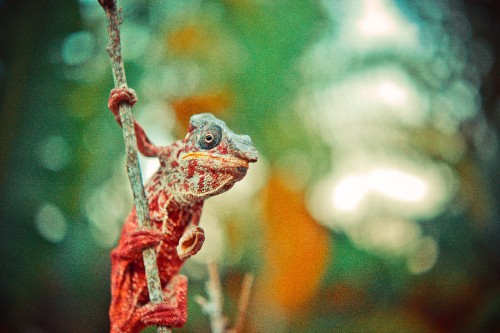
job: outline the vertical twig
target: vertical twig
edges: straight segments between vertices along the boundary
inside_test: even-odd
[[[238,313],[235,322],[234,327],[228,332],[235,333],[241,333],[242,331],[246,315],[250,298],[252,286],[253,284],[254,278],[252,274],[246,274],[243,280],[239,299],[238,308]]]
[[[208,297],[208,301],[200,297],[197,299],[198,303],[203,307],[204,312],[208,314],[210,320],[211,330],[212,333],[224,333],[226,326],[226,321],[223,315],[223,296],[220,279],[216,262],[211,260],[208,264],[209,280],[206,286]]]
[[[206,285],[208,300],[200,296],[195,299],[200,305],[202,309],[209,317],[212,333],[241,333],[248,308],[252,285],[254,279],[252,274],[246,274],[243,281],[240,294],[238,306],[238,311],[234,327],[229,329],[227,327],[227,321],[223,314],[223,294],[219,275],[216,263],[213,261],[209,261],[208,265],[209,275],[209,280]]]
[[[126,149],[127,163],[127,171],[133,194],[138,220],[138,227],[144,227],[151,228],[152,226],[150,219],[149,205],[145,194],[140,167],[138,159],[137,147],[137,143],[132,115],[130,105],[123,103],[119,107],[119,112],[121,120]],[[115,86],[115,88],[126,88],[127,85],[121,50],[120,31],[119,27],[121,20],[116,4],[116,0],[98,0],[105,11],[108,21],[109,44],[107,50],[110,56],[112,63],[112,69]],[[149,248],[143,251],[143,257],[148,288],[150,299],[153,304],[157,304],[163,302],[163,295],[157,265],[156,254],[154,248]],[[157,333],[168,333],[172,331],[169,328],[163,327],[158,327]]]

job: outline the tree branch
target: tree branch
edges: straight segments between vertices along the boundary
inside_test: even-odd
[[[239,298],[238,307],[238,313],[235,322],[234,327],[227,332],[234,333],[241,333],[243,329],[244,322],[248,308],[254,277],[252,274],[245,274],[242,284]]]
[[[239,298],[238,307],[238,311],[234,327],[232,328],[227,328],[227,320],[223,314],[223,294],[219,275],[216,263],[213,261],[209,261],[208,265],[209,275],[209,280],[206,285],[208,300],[201,296],[197,296],[196,300],[203,310],[209,317],[212,333],[241,333],[248,308],[252,285],[254,279],[252,274],[246,274],[243,281]]]
[[[126,150],[127,162],[127,171],[133,194],[138,220],[138,227],[144,227],[149,228],[153,227],[150,218],[149,206],[144,189],[137,151],[137,143],[134,126],[134,122],[131,113],[131,106],[126,103],[122,103],[119,107],[119,111],[122,127]],[[110,56],[112,63],[112,69],[115,88],[127,88],[125,72],[121,51],[120,30],[119,26],[121,22],[119,14],[120,10],[116,7],[116,0],[98,0],[105,11],[108,21],[109,44],[107,50]],[[154,248],[149,248],[143,251],[143,257],[150,300],[154,305],[163,302],[163,295],[158,271],[156,255]],[[169,328],[163,327],[158,327],[158,333],[167,333],[172,331]]]
[[[200,305],[202,309],[208,316],[210,321],[211,331],[213,333],[224,333],[226,326],[226,320],[223,315],[223,296],[217,265],[214,261],[210,260],[208,263],[209,280],[206,284],[206,288],[208,300],[200,296],[195,299]]]

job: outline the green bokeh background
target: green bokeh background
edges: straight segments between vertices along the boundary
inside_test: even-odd
[[[363,2],[319,1],[214,0],[182,1],[123,0],[124,55],[129,85],[136,89],[143,105],[133,109],[147,123],[148,109],[156,112],[149,122],[153,139],[163,144],[182,136],[184,112],[170,106],[169,101],[220,91],[230,101],[214,111],[237,132],[249,134],[260,152],[259,190],[274,191],[268,180],[279,174],[302,199],[315,220],[323,225],[329,244],[324,271],[302,273],[321,277],[299,310],[281,309],[261,291],[249,314],[247,332],[500,332],[500,155],[498,151],[500,119],[500,9],[496,1],[386,1],[418,29],[419,51],[408,50],[397,43],[355,47],[359,41],[342,28],[352,9],[362,6]],[[131,205],[125,185],[122,135],[105,105],[113,81],[106,52],[105,15],[95,1],[0,1],[0,332],[104,332],[108,330],[110,249],[116,241],[117,225]],[[408,270],[404,256],[388,254],[359,242],[331,216],[323,219],[314,211],[315,189],[349,156],[349,150],[367,149],[376,155],[395,157],[424,169],[428,165],[444,165],[454,177],[445,201],[432,215],[407,217],[439,248],[437,262],[417,274]],[[404,124],[384,117],[378,122],[338,124],[350,132],[364,134],[354,139],[336,138],[324,101],[318,96],[364,70],[386,65],[402,68],[431,106],[423,121],[411,120]],[[250,271],[265,278],[266,228],[266,206],[259,203],[260,191],[236,205],[236,221],[244,221],[244,236],[233,241],[233,254],[220,257],[223,284],[228,285],[226,312],[234,315],[235,291],[243,274]],[[191,266],[190,317],[183,332],[209,332],[208,321],[194,302],[191,295],[204,294],[202,264]],[[477,107],[472,115],[460,118],[437,102],[457,82],[468,88],[451,96],[455,101],[473,91]],[[101,188],[100,209],[113,218],[109,225],[94,222],[88,200]],[[392,217],[407,216],[376,201],[360,223],[368,223],[380,210],[387,209]],[[158,115],[168,123],[161,131],[153,125]],[[345,98],[353,103],[364,98],[355,91]],[[384,139],[387,133],[398,133],[397,139]],[[352,111],[335,110],[347,119]],[[455,124],[446,130],[439,120]],[[227,227],[222,237],[231,240]]]

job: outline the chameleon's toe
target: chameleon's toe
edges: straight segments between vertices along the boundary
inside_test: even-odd
[[[122,102],[132,106],[137,102],[137,96],[134,90],[130,88],[119,87],[121,88],[115,88],[111,90],[109,99],[108,100],[108,107],[113,113],[117,119],[118,123],[121,123],[119,117],[119,106]]]
[[[144,312],[141,314],[141,319],[145,325],[150,326],[155,326],[178,327],[182,327],[186,323],[187,319],[187,313],[179,310],[178,308],[167,302],[157,304],[153,305],[148,305]]]
[[[133,231],[130,235],[129,242],[130,240],[130,246],[135,249],[139,249],[137,250],[141,253],[144,249],[158,245],[162,240],[164,236],[161,231],[156,229],[142,228]]]
[[[112,257],[117,258],[128,260],[138,260],[142,258],[142,253],[146,248],[153,247],[157,246],[163,239],[164,235],[159,230],[153,229],[140,228],[135,230],[128,235],[127,239],[122,246],[112,252]]]

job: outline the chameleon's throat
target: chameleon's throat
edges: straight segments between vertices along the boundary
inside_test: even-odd
[[[204,197],[211,196],[216,194],[233,179],[233,176],[229,176],[227,179],[222,182],[221,183],[220,185],[213,189],[209,191],[205,192],[199,192],[191,193],[193,196],[198,197]]]

